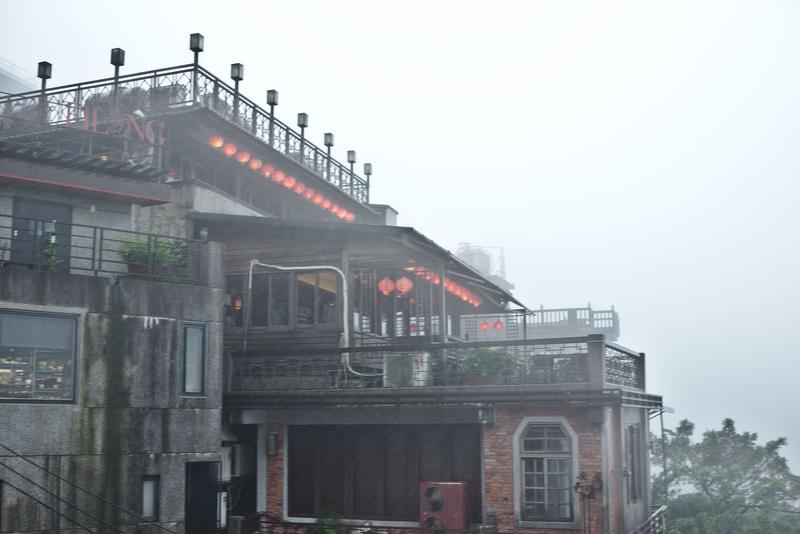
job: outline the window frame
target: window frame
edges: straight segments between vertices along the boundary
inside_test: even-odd
[[[79,355],[79,336],[80,332],[79,325],[80,313],[55,312],[44,309],[16,309],[0,308],[0,329],[3,315],[9,315],[45,318],[53,318],[70,320],[72,324],[72,338],[70,346],[71,356],[71,372],[67,375],[71,380],[71,394],[68,398],[44,399],[33,397],[0,397],[0,404],[5,403],[57,404],[75,404],[79,385],[78,379]],[[35,361],[31,361],[31,376],[35,383],[36,376]],[[0,337],[0,346],[3,341]]]
[[[143,475],[141,478],[141,505],[140,510],[143,519],[153,522],[158,522],[160,519],[160,491],[161,487],[160,482],[160,475]],[[149,516],[145,514],[145,507],[144,490],[146,482],[154,482],[153,501],[153,514]]]
[[[514,507],[517,527],[528,528],[574,529],[579,527],[578,499],[574,495],[571,482],[578,472],[579,442],[577,434],[564,416],[530,416],[524,418],[518,426],[513,436],[513,443]],[[524,513],[524,495],[525,474],[523,465],[525,460],[531,458],[547,458],[568,459],[570,468],[570,506],[571,516],[569,520],[538,519],[526,519]],[[531,453],[523,451],[523,441],[528,431],[531,426],[560,426],[569,440],[569,453],[553,451],[552,453],[545,451],[540,453],[536,452]]]
[[[249,296],[250,302],[245,302],[243,306],[250,306],[249,318],[249,328],[254,330],[267,331],[284,331],[318,329],[339,329],[342,323],[342,283],[339,275],[335,271],[326,269],[304,271],[284,271],[261,273],[254,273],[253,289],[256,286],[256,277],[264,277],[266,281],[266,302],[262,307],[266,312],[266,317],[262,317],[261,324],[255,324],[256,319],[254,301],[255,290],[251,291]],[[321,291],[320,287],[321,273],[334,273],[336,288],[333,322],[322,322],[320,316],[320,301]],[[287,324],[273,324],[272,296],[274,280],[280,276],[288,276],[288,283]],[[297,276],[313,276],[313,302],[311,310],[314,322],[306,323],[301,323],[298,318],[300,293],[298,284],[306,282],[299,281]],[[227,275],[231,278],[237,275]]]
[[[184,322],[183,327],[182,367],[182,378],[181,391],[183,396],[192,397],[206,397],[207,383],[207,329],[205,323],[193,322]],[[193,392],[187,391],[187,349],[188,345],[187,340],[189,330],[195,328],[200,329],[202,342],[201,349],[201,367],[200,392]]]

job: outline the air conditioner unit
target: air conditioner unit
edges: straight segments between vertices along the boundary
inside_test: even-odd
[[[467,486],[467,482],[420,482],[419,489],[419,517],[420,527],[426,531],[467,531],[469,527],[469,508]]]
[[[432,385],[433,376],[432,378],[431,358],[429,353],[423,351],[407,352],[386,355],[384,359],[384,375],[383,377],[384,387],[401,387],[428,386]]]

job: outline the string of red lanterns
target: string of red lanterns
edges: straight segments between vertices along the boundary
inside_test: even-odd
[[[496,319],[492,325],[487,320],[483,320],[480,324],[479,327],[481,331],[486,332],[493,326],[495,330],[502,330],[504,327],[504,323],[500,319]]]
[[[245,150],[240,150],[235,144],[225,141],[223,137],[215,135],[209,138],[208,142],[210,147],[220,151],[226,156],[234,159],[239,163],[246,166],[250,169],[261,174],[266,178],[270,178],[318,207],[329,212],[343,221],[350,222],[355,221],[355,214],[334,203],[302,182],[271,165],[267,164],[261,160],[253,157]]]
[[[387,296],[395,290],[402,295],[408,293],[414,286],[413,281],[407,277],[403,276],[394,281],[391,278],[385,277],[380,280],[377,285],[379,291],[385,296]]]
[[[477,308],[481,305],[482,299],[476,294],[457,283],[452,281],[449,277],[445,277],[445,289],[450,293]],[[427,267],[410,265],[403,269],[413,273],[417,276],[430,282],[435,285],[439,285],[441,281],[439,274]]]

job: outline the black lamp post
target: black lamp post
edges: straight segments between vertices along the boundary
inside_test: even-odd
[[[326,176],[326,177],[329,182],[331,181],[331,150],[334,145],[334,133],[324,133],[324,143],[327,148]],[[341,186],[341,183],[338,185]]]
[[[300,146],[300,154],[301,162],[304,158],[305,140],[305,129],[308,125],[308,114],[304,113],[298,113],[297,118],[297,124],[300,129],[301,133]]]
[[[231,71],[230,76],[233,81],[234,79],[234,120],[238,123],[239,111],[239,82],[244,79],[244,66],[240,63],[233,63],[231,66]]]
[[[37,75],[41,80],[41,85],[39,107],[40,105],[40,120],[43,124],[47,124],[47,120],[46,89],[47,80],[51,78],[52,74],[52,67],[51,63],[44,61],[38,63]]]
[[[274,136],[274,109],[277,104],[278,106],[279,98],[279,94],[277,90],[271,89],[267,91],[267,103],[270,109],[269,128],[269,143],[272,148],[274,148],[273,144]]]
[[[371,163],[364,163],[364,173],[366,177],[366,202],[369,203],[370,180],[373,170]]]
[[[118,83],[120,67],[125,65],[125,51],[120,48],[113,48],[111,51],[110,62],[114,67],[114,86],[112,100],[112,111],[116,113],[117,105]]]
[[[356,162],[356,151],[350,149],[347,153],[347,160],[350,165],[350,169],[349,184],[350,194],[353,195],[354,175],[354,165]]]
[[[204,36],[199,33],[194,33],[190,35],[190,45],[189,49],[193,52],[193,102],[196,103],[198,99],[198,77],[199,55],[204,49]]]

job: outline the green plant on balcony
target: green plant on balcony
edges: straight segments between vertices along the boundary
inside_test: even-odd
[[[463,358],[458,361],[458,368],[463,375],[465,384],[501,384],[511,378],[514,374],[517,363],[515,357],[502,348],[480,347],[481,348],[470,349]]]
[[[172,277],[179,276],[181,267],[185,266],[186,254],[185,245],[181,242],[173,239],[153,236],[146,238],[137,235],[130,237],[123,237],[119,249],[119,253],[122,259],[128,266],[128,273],[136,275],[154,275]]]
[[[303,534],[347,534],[350,530],[342,522],[341,518],[335,512],[327,511],[323,511],[316,519],[314,523],[303,530]]]

